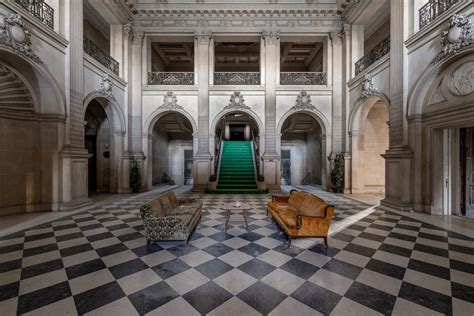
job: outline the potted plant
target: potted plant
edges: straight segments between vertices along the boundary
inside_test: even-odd
[[[217,179],[215,175],[211,175],[209,178],[208,187],[208,189],[215,190],[217,189]]]
[[[344,156],[341,154],[337,154],[334,160],[333,168],[331,174],[331,179],[332,191],[336,193],[343,193],[344,187]]]
[[[263,175],[259,174],[257,177],[257,188],[260,190],[266,190],[266,183]]]

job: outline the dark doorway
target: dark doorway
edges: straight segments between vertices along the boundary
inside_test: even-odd
[[[461,128],[460,131],[460,138],[461,178],[461,214],[470,217],[474,218],[474,158],[473,160],[474,152],[474,128]]]
[[[97,135],[85,135],[85,146],[88,151],[88,153],[92,155],[88,161],[88,186],[89,192],[97,192],[97,161],[96,157],[97,153]]]
[[[229,125],[230,133],[230,141],[244,141],[245,139],[245,129],[246,125],[244,124],[231,124]]]
[[[187,185],[192,185],[193,183],[193,150],[184,150],[184,184]]]
[[[290,185],[291,183],[291,154],[290,150],[282,150],[281,153],[281,184],[284,185]]]

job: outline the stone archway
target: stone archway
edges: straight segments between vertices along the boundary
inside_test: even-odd
[[[196,124],[190,115],[185,111],[181,109],[174,110],[158,110],[145,124],[145,129],[148,133],[146,144],[147,160],[145,165],[146,173],[147,188],[150,189],[155,185],[171,181],[179,185],[194,185],[195,172],[193,159],[194,159],[195,142]]]
[[[323,114],[307,110],[300,110],[296,111],[292,110],[287,112],[281,119],[277,127],[280,134],[280,138],[277,143],[277,147],[282,155],[290,157],[282,160],[283,164],[288,164],[289,159],[291,185],[308,184],[314,184],[321,185],[322,188],[328,189],[329,181],[329,163],[327,157],[328,147],[326,131],[329,125]],[[285,165],[280,165],[280,178],[286,175],[282,173],[287,171]]]
[[[385,190],[385,162],[382,156],[389,147],[389,132],[388,128],[389,116],[389,106],[383,98],[376,96],[371,96],[357,104],[350,116],[349,123],[350,155],[351,159],[350,168],[350,184],[345,186],[354,194],[363,194],[367,193],[380,194],[384,194]]]

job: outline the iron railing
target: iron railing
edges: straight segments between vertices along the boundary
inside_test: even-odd
[[[373,48],[370,52],[355,63],[355,73],[356,75],[360,73],[366,69],[368,67],[384,56],[390,52],[390,37],[388,37],[381,42]]]
[[[113,58],[103,50],[86,37],[84,37],[83,42],[84,48],[84,52],[92,57],[110,70],[117,75],[119,75],[119,63]]]
[[[148,85],[194,85],[194,72],[148,72]]]
[[[327,77],[325,72],[280,72],[280,85],[327,85]]]
[[[446,11],[454,4],[460,0],[429,0],[429,2],[419,9],[419,29],[422,29],[433,21],[440,15]]]
[[[32,14],[45,25],[54,30],[54,9],[42,0],[16,0],[14,1]]]
[[[260,72],[214,72],[214,85],[260,85]]]

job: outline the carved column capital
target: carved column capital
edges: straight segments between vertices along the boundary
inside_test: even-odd
[[[195,32],[194,36],[196,41],[197,41],[198,45],[209,45],[210,40],[212,37],[212,32],[208,31],[197,31],[199,32]]]
[[[262,36],[265,42],[265,45],[276,45],[279,39],[280,33],[278,30],[265,30],[262,32]]]
[[[336,31],[331,31],[330,36],[332,43],[332,45],[342,45],[344,38],[344,31],[342,30],[334,30]]]
[[[133,28],[132,30],[132,25],[129,23],[123,25],[123,33],[124,37],[126,37],[130,42],[132,33]]]
[[[144,35],[143,31],[135,31],[137,32],[133,32],[132,37],[132,45],[137,45],[142,46],[143,43],[143,39]]]

